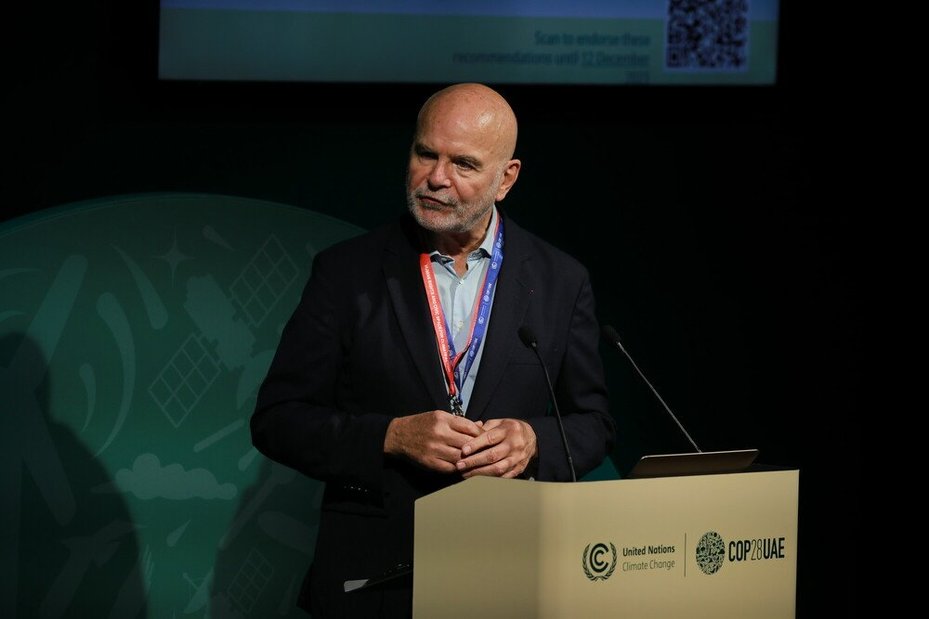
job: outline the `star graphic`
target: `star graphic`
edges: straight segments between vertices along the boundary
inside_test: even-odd
[[[180,263],[181,263],[192,258],[180,251],[177,241],[177,235],[175,230],[173,243],[170,249],[165,253],[155,257],[164,261],[169,265],[171,272],[172,285],[173,285],[175,276],[176,270]]]

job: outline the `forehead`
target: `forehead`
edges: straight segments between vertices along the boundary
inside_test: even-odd
[[[500,124],[496,114],[491,110],[476,108],[472,106],[443,102],[438,102],[423,111],[419,118],[415,139],[416,143],[435,149],[451,153],[493,155],[499,148]]]

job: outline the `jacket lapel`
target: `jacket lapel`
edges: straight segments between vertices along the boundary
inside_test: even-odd
[[[426,389],[437,408],[448,410],[448,398],[437,350],[419,267],[416,234],[408,218],[404,224],[395,228],[385,247],[383,270],[389,295],[394,308],[405,343]]]
[[[523,322],[532,292],[529,282],[531,264],[527,237],[522,229],[513,223],[511,219],[504,218],[504,261],[497,283],[487,336],[483,344],[484,349],[468,408],[467,417],[475,420],[482,419],[493,394],[499,386],[506,366],[516,346],[522,345],[516,334]]]

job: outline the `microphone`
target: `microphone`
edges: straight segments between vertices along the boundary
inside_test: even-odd
[[[552,403],[566,456],[567,462],[571,475],[571,481],[576,482],[576,474],[572,457],[569,448],[561,415],[558,406],[557,401],[547,368],[538,349],[538,342],[532,330],[523,324],[518,330],[518,334],[520,339],[524,345],[533,350],[538,359],[543,370],[550,397]]]
[[[673,412],[656,390],[621,343],[620,337],[615,328],[609,325],[604,325],[601,330],[602,336],[625,355],[635,370],[652,392],[692,446],[696,452],[704,453],[703,452],[689,434]]]

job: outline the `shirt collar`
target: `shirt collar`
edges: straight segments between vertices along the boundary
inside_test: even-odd
[[[483,241],[479,248],[474,251],[481,252],[483,256],[492,256],[495,241],[494,232],[496,230],[499,214],[495,205],[492,208],[492,215]]]

